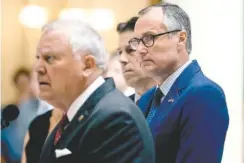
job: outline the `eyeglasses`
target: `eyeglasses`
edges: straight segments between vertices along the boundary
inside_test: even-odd
[[[182,31],[178,29],[177,30],[167,31],[169,32],[160,33],[155,35],[151,34],[144,35],[143,37],[139,39],[140,38],[133,38],[128,41],[128,42],[132,49],[136,50],[140,43],[140,41],[147,47],[152,47],[154,45],[155,39],[159,36],[165,35],[170,33]]]

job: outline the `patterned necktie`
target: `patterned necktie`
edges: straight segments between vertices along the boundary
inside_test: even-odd
[[[62,119],[60,120],[58,128],[55,135],[54,145],[56,145],[61,137],[61,136],[63,132],[65,127],[69,122],[67,115],[65,115],[67,114],[63,115]]]
[[[160,105],[161,101],[161,100],[164,96],[164,95],[160,89],[161,88],[157,88],[154,95],[153,102],[149,111],[148,115],[146,119],[148,124],[150,124],[151,121],[154,116],[155,116],[157,108],[156,110],[156,108]]]

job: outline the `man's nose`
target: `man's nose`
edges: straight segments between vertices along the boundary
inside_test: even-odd
[[[138,45],[137,50],[136,48],[137,53],[141,56],[139,57],[143,57],[147,54],[148,50],[148,49],[141,41]]]
[[[128,58],[126,53],[124,52],[123,51],[120,55],[120,56],[119,60],[121,64],[126,64],[128,62]]]
[[[41,62],[40,58],[36,63],[35,68],[35,72],[36,70],[37,74],[41,74],[41,75],[46,73],[45,65],[44,64],[42,60]]]

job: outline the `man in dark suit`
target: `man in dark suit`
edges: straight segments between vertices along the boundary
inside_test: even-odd
[[[131,47],[139,53],[141,67],[146,73],[157,81],[158,86],[150,90],[142,96],[138,104],[144,113],[153,135],[155,143],[156,153],[156,163],[219,163],[221,162],[225,139],[229,123],[229,119],[225,96],[223,91],[219,85],[209,79],[202,73],[201,69],[196,60],[192,61],[188,58],[191,51],[191,35],[190,20],[187,14],[177,5],[166,3],[161,3],[154,6],[151,6],[139,12],[139,18],[136,23],[135,28],[136,37],[129,41]]]
[[[105,49],[102,41],[99,35],[88,25],[79,21],[65,20],[58,20],[44,26],[42,35],[37,48],[37,60],[35,68],[38,74],[38,78],[40,91],[40,97],[52,105],[57,108],[61,108],[65,113],[62,119],[50,134],[45,143],[41,154],[40,163],[59,163],[64,162],[79,163],[83,162],[88,163],[149,163],[154,162],[154,148],[152,136],[142,113],[133,102],[116,89],[112,79],[105,80],[101,75],[102,71],[107,60]]]
[[[141,95],[151,88],[156,85],[156,83],[154,79],[150,77],[149,77],[143,72],[138,63],[136,55],[135,56],[136,51],[132,49],[128,43],[129,40],[135,36],[134,33],[134,27],[138,17],[133,17],[126,22],[120,23],[117,26],[117,31],[119,34],[119,43],[117,51],[117,53],[119,56],[120,61],[122,69],[123,75],[127,84],[131,87],[135,89],[135,94],[128,96],[135,102],[136,102],[140,99]]]

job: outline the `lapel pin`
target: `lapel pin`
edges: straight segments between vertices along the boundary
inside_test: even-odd
[[[84,117],[84,115],[81,115],[78,120],[81,121]]]
[[[172,99],[171,97],[168,101],[169,103],[173,103],[174,101],[173,97]]]
[[[64,128],[65,131],[69,125],[67,124]]]

